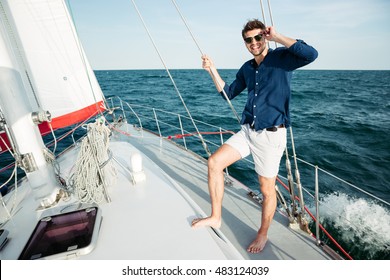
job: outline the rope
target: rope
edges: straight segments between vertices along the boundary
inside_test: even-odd
[[[211,154],[203,138],[199,132],[197,127],[192,117],[190,112],[185,103],[177,86],[165,62],[151,35],[151,34],[141,14],[134,0],[131,0],[138,15],[155,49],[173,85],[175,90],[183,105],[193,125],[198,133],[200,139],[202,143],[203,147],[208,155],[209,157]]]
[[[226,92],[225,91],[219,82],[218,79],[215,78],[216,76],[212,69],[210,69],[210,74],[212,77],[212,78],[218,85],[222,90],[222,92],[230,107],[237,120],[240,125],[240,118],[230,100],[227,96]],[[175,0],[172,0],[173,3],[180,16],[184,23],[191,36],[197,47],[201,55],[203,56],[204,54],[197,41],[191,30],[188,25],[186,20],[180,10]]]
[[[269,12],[271,22],[271,26],[274,26],[273,16],[272,13],[270,0],[267,0],[267,1]],[[275,42],[274,41],[275,47],[275,48],[277,47],[277,43]]]
[[[295,146],[292,128],[290,125],[290,134],[292,147],[293,153],[294,162],[295,168],[295,177],[298,190],[298,194],[300,199],[301,212],[304,216],[305,210],[304,212],[305,207],[303,197],[302,189],[302,185],[300,179],[300,175],[298,167],[297,158],[295,150]],[[286,148],[287,150],[287,147]]]
[[[16,204],[16,200],[18,187],[17,180],[17,165],[15,165],[11,175],[10,176],[0,187],[0,189],[1,189],[9,183],[14,176],[15,176],[15,181],[14,196],[13,206],[12,204],[11,210],[8,210],[7,203],[4,201],[3,196],[0,192],[0,195],[1,203],[3,206],[7,215],[7,220],[9,220],[11,218],[13,210]]]
[[[293,176],[291,170],[291,164],[289,159],[288,150],[286,146],[285,150],[286,160],[286,166],[287,176],[289,188],[290,197],[291,201],[292,213],[295,217],[297,214],[297,208],[295,203],[294,184]]]
[[[56,141],[59,142],[66,138],[69,135],[73,133],[79,128],[81,127],[91,119],[99,111],[94,111],[90,116],[73,128],[59,137],[56,137]],[[54,143],[54,140],[48,144],[47,143],[47,147],[51,147]]]
[[[7,151],[10,153],[13,158],[16,158],[16,153],[13,153],[13,150],[9,147],[7,143],[0,134],[0,139],[5,147],[6,147],[6,150],[5,150],[0,153]],[[9,136],[6,133],[3,135]]]
[[[75,172],[72,176],[71,181],[75,192],[80,201],[88,203],[92,202],[101,203],[105,197],[108,202],[109,200],[106,188],[106,182],[110,174],[112,179],[116,175],[116,171],[110,161],[109,145],[109,136],[112,131],[104,125],[104,121],[99,119],[95,122],[87,125],[88,130],[87,137],[84,138],[81,144],[80,151],[75,166]]]
[[[266,26],[266,19],[264,10],[264,6],[262,0],[260,0],[260,4],[262,15],[263,22]]]
[[[168,139],[181,139],[187,137],[189,137],[197,135],[197,133],[189,133],[185,134],[177,134],[173,136],[170,136],[172,135],[165,137]],[[230,134],[234,134],[234,132],[232,131],[226,131],[224,132],[200,132],[200,134],[205,135],[213,135]]]
[[[53,152],[52,150],[53,155],[55,155],[57,148],[57,142],[58,144],[57,138],[51,124],[51,122],[48,122],[49,127],[53,138],[54,147],[53,148]]]
[[[262,15],[262,19],[265,26],[267,26],[265,13],[264,10],[265,10],[264,7],[262,0],[260,0],[260,4]],[[270,1],[268,0],[267,2],[269,10],[270,17],[271,21],[271,25],[274,26],[272,13],[270,3]],[[274,41],[275,45],[275,49],[277,47],[277,43],[275,42]],[[268,47],[270,47],[270,42],[268,42]]]

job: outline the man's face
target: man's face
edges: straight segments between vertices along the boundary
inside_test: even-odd
[[[261,55],[264,51],[266,47],[266,43],[264,37],[261,33],[262,33],[262,29],[255,29],[247,32],[246,32],[244,40],[246,46],[249,51],[253,56],[257,56]]]

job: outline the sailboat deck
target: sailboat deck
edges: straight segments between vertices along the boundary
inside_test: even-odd
[[[260,224],[261,210],[261,205],[247,196],[248,188],[233,178],[231,178],[233,183],[229,186],[225,186],[225,192],[223,204],[223,221],[221,230],[233,245],[245,259],[266,259],[271,260],[280,259],[284,260],[293,259],[331,259],[315,243],[314,238],[300,231],[292,229],[288,226],[288,218],[282,213],[277,211],[275,215],[274,220],[269,231],[269,239],[267,244],[263,251],[259,254],[251,254],[246,251],[247,247],[255,237]],[[137,135],[137,137],[130,137],[125,136],[130,143],[142,151],[148,157],[159,164],[161,168],[177,182],[200,207],[204,213],[210,213],[210,202],[207,181],[207,161],[199,156],[187,151],[183,148],[170,141],[161,139],[153,134],[143,132],[144,137],[140,138],[140,132],[129,127],[131,135]]]

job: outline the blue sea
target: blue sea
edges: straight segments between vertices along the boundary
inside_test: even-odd
[[[390,259],[390,207],[353,187],[350,183],[390,204],[390,169],[390,71],[296,70],[293,75],[291,108],[292,128],[296,153],[298,157],[344,180],[348,183],[341,183],[326,173],[320,177],[321,221],[327,228],[331,228],[331,233],[354,259]],[[130,103],[187,114],[172,83],[165,70],[111,70],[95,72],[105,96],[118,96]],[[218,94],[206,70],[170,70],[175,83],[193,118],[205,122],[237,132],[240,127],[230,107]],[[241,160],[229,169],[230,174],[255,190],[259,189],[257,178],[250,163]],[[314,174],[312,168],[307,168],[298,161],[303,186],[309,195],[314,193]],[[231,101],[240,116],[246,100],[246,91]],[[237,70],[220,70],[221,75],[225,81],[232,82]],[[284,161],[279,171],[285,176]],[[314,212],[314,205],[307,201],[307,206]],[[292,146],[289,140],[290,156]]]

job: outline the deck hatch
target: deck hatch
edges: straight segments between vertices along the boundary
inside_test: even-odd
[[[30,260],[43,258],[48,259],[67,258],[67,256],[76,256],[89,253],[94,247],[96,242],[101,220],[101,215],[99,207],[90,207],[74,211],[46,217],[40,219],[18,259]]]

